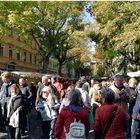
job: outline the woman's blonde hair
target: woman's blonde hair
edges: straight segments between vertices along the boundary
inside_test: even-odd
[[[7,72],[3,72],[1,75],[1,77],[10,78],[10,73],[6,71]]]
[[[136,85],[138,84],[138,81],[134,78],[130,78],[128,83],[130,84],[133,83]]]

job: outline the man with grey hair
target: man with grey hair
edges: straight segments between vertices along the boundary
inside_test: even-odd
[[[48,78],[49,79],[47,75],[43,75],[45,76],[42,76],[42,85],[41,83],[37,91],[36,104],[35,102],[36,106],[40,98],[42,93],[42,89],[46,86],[49,86]]]
[[[115,95],[115,103],[117,103],[117,104],[122,106],[125,112],[128,113],[128,105],[127,104],[129,100],[129,94],[127,90],[125,88],[123,84],[124,82],[124,77],[121,75],[116,75],[114,79],[114,81],[113,85],[110,86],[110,88],[114,91]]]
[[[124,77],[121,75],[116,75],[114,79],[114,82],[112,86],[109,87],[114,91],[115,95],[115,103],[122,106],[123,110],[124,110],[126,115],[127,115],[127,120],[131,119],[130,118],[129,112],[129,108],[128,103],[129,105],[130,95],[129,90],[127,90],[124,86]],[[125,138],[130,138],[130,134],[128,128],[125,130]]]

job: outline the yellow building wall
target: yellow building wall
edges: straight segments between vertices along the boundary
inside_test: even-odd
[[[20,71],[24,71],[37,72],[39,71],[39,67],[37,61],[36,59],[36,65],[35,62],[35,55],[37,60],[38,54],[38,50],[36,45],[34,44],[36,43],[32,43],[32,46],[29,46],[23,42],[19,40],[17,40],[15,35],[12,36],[6,36],[2,38],[4,39],[2,39],[4,43],[1,45],[3,48],[3,56],[0,56],[0,69],[9,70]],[[10,62],[14,62],[15,64],[15,69],[10,69],[8,68],[8,64],[12,63]],[[12,54],[12,59],[9,58],[9,46],[11,46],[13,55]],[[21,50],[19,52],[21,53],[20,58],[20,60],[17,60],[17,50]],[[24,57],[23,52],[26,52],[26,62],[24,62],[23,55]],[[30,61],[30,54],[32,54],[32,64]]]
[[[3,42],[1,46],[3,47],[3,56],[0,56],[0,69],[4,70],[13,71],[18,71],[35,72],[39,72],[39,65],[37,60],[39,56],[37,44],[36,46],[35,42],[31,42],[30,45],[28,44],[20,38],[20,39],[21,40],[17,39],[17,36],[13,34],[9,34],[9,35],[3,37],[2,40]],[[47,73],[57,74],[58,72],[58,64],[57,60],[50,58],[50,62],[48,66]],[[11,46],[13,54],[12,59],[9,58],[9,46]],[[8,68],[8,65],[12,62],[16,63],[15,64],[15,69]],[[20,56],[20,60],[17,60],[17,53],[18,51],[23,54]],[[67,75],[67,70],[64,68],[63,67],[62,73],[65,75]],[[24,62],[23,55],[24,52],[26,52],[26,62]],[[30,61],[30,54],[32,54],[32,64]],[[35,55],[36,57],[36,65],[35,62]]]

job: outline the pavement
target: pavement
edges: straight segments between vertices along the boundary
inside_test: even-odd
[[[27,131],[25,131],[25,135],[20,137],[23,139],[40,139],[42,134],[41,124],[41,120],[39,119],[37,119],[37,112],[34,110],[32,110],[32,111],[28,117],[28,122],[29,122],[27,126]],[[0,128],[0,139],[9,139],[8,132],[8,128]]]
[[[24,139],[41,139],[42,134],[41,123],[41,119],[38,119],[37,116],[37,112],[36,110],[32,110],[32,111],[28,117],[28,122],[29,122],[27,126],[27,130],[29,131],[26,131],[25,135],[20,138]],[[8,134],[7,132],[9,131],[5,131],[9,129],[6,128],[6,130],[4,129],[0,128],[0,139],[8,139]],[[89,134],[88,139],[94,139],[94,136],[93,129],[91,129]]]

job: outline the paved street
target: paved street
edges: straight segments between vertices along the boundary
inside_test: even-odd
[[[22,135],[22,139],[40,139],[42,134],[41,125],[41,120],[39,119],[37,119],[37,112],[34,110],[33,109],[29,117],[29,123],[30,121],[28,128],[30,128],[29,134],[28,132],[24,137]],[[4,129],[0,129],[0,139],[7,139],[8,137],[8,135]],[[93,130],[91,130],[89,135],[88,139],[93,139],[94,138],[93,135]]]
[[[36,116],[37,112],[34,110],[32,110],[32,111],[28,118],[29,118],[29,124],[28,128],[31,130],[27,133],[26,134],[25,136],[22,136],[22,139],[29,139],[27,138],[32,139],[40,139],[42,134],[41,127],[41,120],[39,119],[37,119],[37,114]],[[5,129],[0,129],[0,139],[3,139],[8,138],[8,134],[7,134]]]

